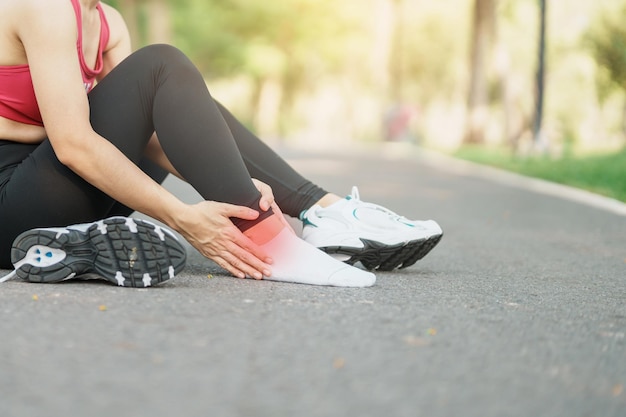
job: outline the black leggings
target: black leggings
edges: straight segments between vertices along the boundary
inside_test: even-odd
[[[162,182],[168,173],[142,156],[149,139],[155,130],[165,154],[176,169],[206,200],[218,201],[258,208],[260,194],[251,181],[252,176],[272,186],[277,203],[286,214],[296,216],[325,195],[326,191],[301,176],[211,97],[201,76],[192,63],[176,48],[165,45],[153,45],[137,51],[121,63],[89,93],[90,118],[93,129],[112,143],[156,181]],[[58,161],[47,138],[41,144],[31,145],[0,140],[0,268],[10,268],[10,248],[13,240],[20,232],[37,227],[52,227],[92,221],[113,215],[128,215],[133,212],[88,183]],[[232,219],[242,230],[250,225]]]

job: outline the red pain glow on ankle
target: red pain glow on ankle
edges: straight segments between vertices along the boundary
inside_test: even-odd
[[[253,226],[243,232],[248,238],[258,245],[262,245],[268,242],[278,235],[286,225],[279,219],[277,214],[275,214],[270,216]]]

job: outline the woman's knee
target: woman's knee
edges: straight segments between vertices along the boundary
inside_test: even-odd
[[[148,69],[156,70],[160,73],[181,70],[187,70],[197,71],[195,67],[188,57],[180,50],[172,45],[164,44],[153,44],[140,49],[131,55],[138,59],[141,65]]]

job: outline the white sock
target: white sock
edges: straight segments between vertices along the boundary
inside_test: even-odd
[[[335,259],[313,246],[305,242],[285,227],[273,238],[261,246],[275,262],[271,265],[272,276],[263,278],[268,280],[316,285],[322,285],[346,287],[368,287],[374,285],[376,278],[374,274],[351,266]]]

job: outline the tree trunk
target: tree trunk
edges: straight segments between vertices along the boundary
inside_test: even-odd
[[[167,0],[150,0],[147,4],[147,40],[149,44],[160,43],[172,44],[172,36],[171,13],[169,4]]]
[[[139,27],[139,23],[138,0],[120,0],[119,4],[121,13],[124,17],[128,27],[130,35],[132,47],[135,49],[139,47],[142,43]]]
[[[281,141],[280,122],[281,108],[283,93],[283,87],[280,81],[273,77],[267,77],[258,81],[255,94],[256,100],[254,104],[254,124],[257,135],[266,141],[275,143]]]
[[[544,147],[542,132],[543,111],[544,97],[545,71],[545,55],[546,33],[546,10],[547,0],[539,0],[540,8],[539,7],[540,15],[539,35],[537,64],[536,85],[536,101],[533,131],[533,135],[535,146]]]
[[[467,110],[468,115],[466,125],[464,143],[483,143],[489,115],[488,88],[488,61],[494,36],[495,14],[495,4],[497,0],[475,0],[474,7],[470,53],[470,77]]]
[[[403,8],[403,0],[391,0],[392,14],[392,21],[390,41],[389,73],[390,77],[390,98],[394,104],[403,101],[404,75],[404,39]]]

